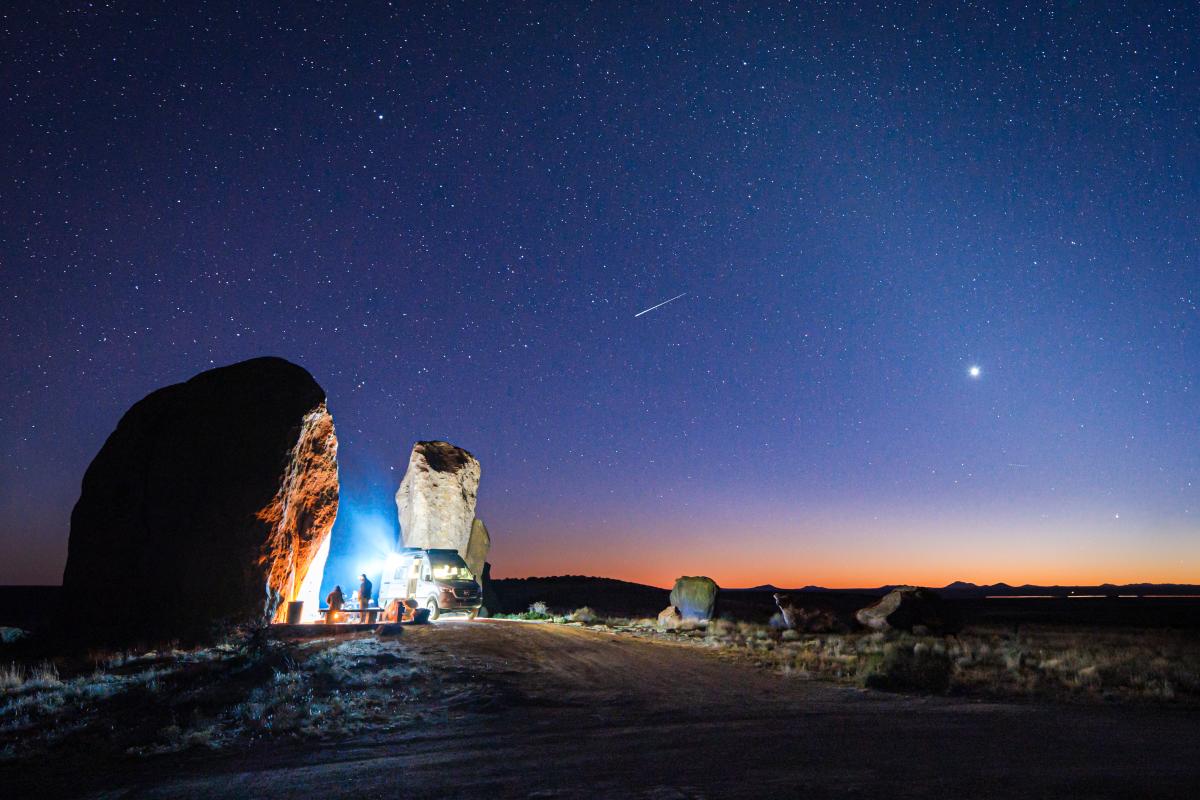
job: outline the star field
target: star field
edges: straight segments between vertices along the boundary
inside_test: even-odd
[[[0,471],[0,583],[58,582],[82,472],[127,407],[155,388],[221,364],[270,353],[303,364],[326,389],[339,434],[343,500],[330,569],[355,572],[354,536],[395,525],[392,498],[414,440],[442,438],[471,450],[484,464],[478,512],[492,530],[497,575],[596,573],[662,584],[681,574],[708,573],[725,585],[1200,580],[1200,62],[1200,11],[1186,3],[1028,4],[841,3],[644,5],[320,3],[272,9],[227,4],[9,4],[0,14],[3,121],[0,155]]]

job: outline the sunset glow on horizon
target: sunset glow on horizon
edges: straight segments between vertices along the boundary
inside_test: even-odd
[[[830,537],[845,544],[831,548],[822,537],[800,533],[771,536],[759,531],[739,543],[704,545],[685,558],[672,553],[670,532],[655,532],[653,543],[639,546],[629,542],[631,536],[618,536],[616,546],[594,550],[566,543],[554,547],[552,532],[526,534],[538,544],[530,551],[512,554],[498,547],[493,555],[493,573],[497,578],[543,577],[568,574],[607,577],[668,588],[680,575],[705,574],[727,588],[745,588],[767,584],[786,589],[814,585],[832,589],[863,588],[904,584],[937,587],[960,581],[983,585],[1086,585],[1148,583],[1197,584],[1200,543],[1184,540],[1185,529],[1140,552],[1113,542],[1107,549],[1087,551],[1087,542],[1098,540],[1085,529],[1070,532],[1051,526],[1022,535],[994,533],[1008,543],[1002,548],[955,543],[952,525],[938,533],[930,534],[931,529],[883,531],[874,535],[839,533]],[[1075,553],[1075,561],[1069,568],[1060,565]]]

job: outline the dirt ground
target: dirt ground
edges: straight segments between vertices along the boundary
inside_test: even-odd
[[[949,698],[919,698],[838,687],[777,675],[691,646],[650,641],[579,627],[511,622],[446,620],[404,632],[404,646],[475,690],[450,709],[432,709],[417,729],[338,743],[259,744],[237,754],[188,753],[108,765],[87,764],[85,755],[26,765],[19,776],[7,773],[3,780],[38,795],[147,798],[580,797],[656,798],[893,797],[1193,797],[1200,782],[1200,715],[1185,709],[987,703]]]

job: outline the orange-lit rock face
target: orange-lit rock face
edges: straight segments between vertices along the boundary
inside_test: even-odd
[[[277,358],[260,358],[204,372],[185,382],[160,389],[132,406],[86,471],[79,501],[73,510],[62,596],[61,629],[81,639],[109,642],[201,638],[235,625],[270,621],[286,599],[305,599],[313,611],[338,500],[337,442],[324,391],[305,369]]]
[[[318,408],[306,415],[278,492],[270,504],[258,513],[258,518],[270,527],[260,560],[266,575],[268,593],[279,600],[274,617],[275,622],[286,619],[286,601],[304,600],[309,618],[316,612],[321,580],[328,551],[329,539],[338,508],[338,490],[337,440],[332,418],[323,402]]]

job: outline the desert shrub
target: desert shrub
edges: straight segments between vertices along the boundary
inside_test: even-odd
[[[536,601],[529,605],[528,612],[531,618],[546,618],[550,617],[547,604],[543,601]]]
[[[271,656],[273,648],[273,643],[270,636],[270,626],[268,622],[263,620],[258,620],[237,627],[224,641],[236,651],[253,661],[262,660]]]
[[[544,604],[539,604],[535,603],[528,611],[510,614],[504,614],[502,613],[494,615],[495,619],[523,620],[528,621],[564,621],[568,618],[562,617],[556,617],[543,611],[534,610],[534,606],[541,605],[544,609]]]
[[[0,690],[5,690],[19,687],[23,685],[25,680],[25,670],[21,665],[15,664],[10,664],[6,667],[0,668]]]
[[[590,607],[585,606],[575,610],[570,616],[571,621],[587,624],[593,624],[598,621],[598,617]]]
[[[709,636],[715,639],[727,639],[733,636],[738,630],[737,624],[725,619],[716,619],[710,621],[706,629]]]
[[[937,652],[922,643],[909,647],[902,643],[894,643],[886,646],[878,657],[867,659],[862,681],[866,687],[889,691],[910,691],[932,693],[943,693],[949,688],[952,669],[951,661],[944,652]]]

